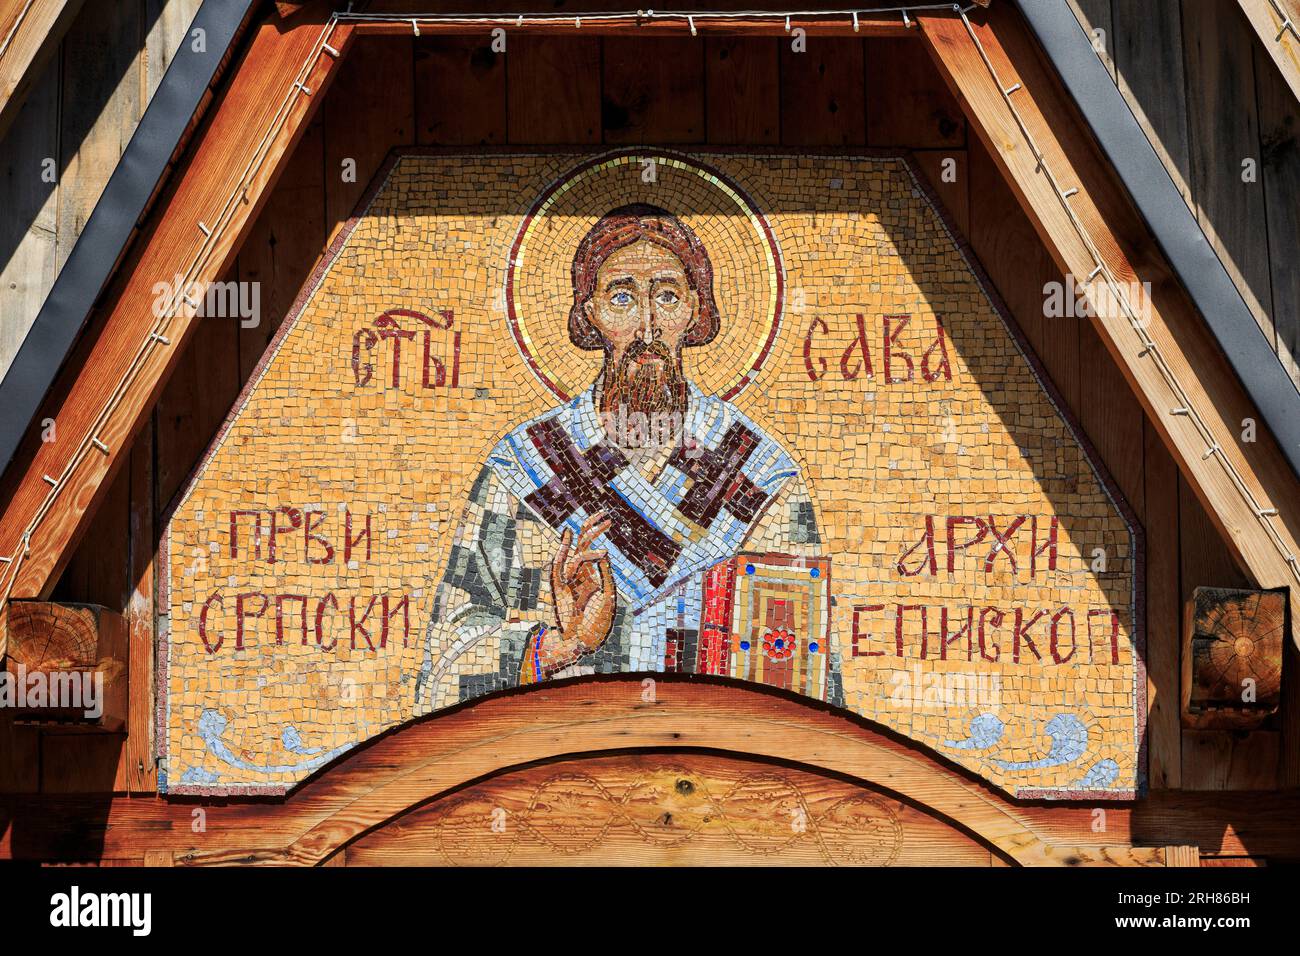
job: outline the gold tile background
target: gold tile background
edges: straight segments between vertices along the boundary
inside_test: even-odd
[[[1114,761],[1099,790],[1132,791],[1138,777],[1140,675],[1133,645],[1135,563],[1130,532],[1080,447],[1035,378],[942,222],[901,160],[840,157],[702,154],[696,158],[735,180],[764,212],[781,250],[787,275],[786,307],[771,355],[735,404],[792,451],[809,485],[832,574],[832,639],[840,653],[848,708],[931,747],[1008,791],[1075,790],[1098,762]],[[523,216],[543,189],[588,156],[404,156],[357,224],[241,405],[167,527],[170,624],[162,718],[169,790],[290,786],[325,757],[411,718],[427,614],[470,483],[501,434],[557,403],[524,363],[508,329],[502,290],[507,257]],[[697,176],[668,170],[646,185],[634,163],[557,214],[551,244],[530,250],[529,321],[541,359],[580,389],[595,375],[594,353],[578,353],[563,334],[571,243],[606,209],[637,198],[665,206],[697,230],[714,260],[723,331],[712,345],[686,352],[687,376],[720,383],[750,355],[763,326],[769,283],[753,233]],[[929,605],[932,633],[941,607],[1075,608],[1082,633],[1088,609],[1115,609],[1121,622],[1120,662],[1089,662],[1083,646],[1066,666],[1009,662],[1010,621],[999,631],[1003,660],[919,660],[919,616],[906,618],[904,658],[893,656],[893,619],[887,610],[868,617],[869,646],[887,656],[852,656],[850,645],[853,605]],[[984,549],[973,549],[949,576],[940,542],[939,575],[901,578],[893,562],[919,538],[925,514],[1059,518],[1059,568],[1050,575],[1010,574],[1004,558],[983,574]],[[390,308],[454,312],[454,326],[431,334],[432,353],[450,364],[453,332],[460,332],[459,386],[427,389],[420,385],[421,337],[402,342],[402,387],[392,388],[391,350],[377,349],[372,381],[358,388],[352,372],[353,335]],[[339,552],[328,565],[304,561],[302,531],[282,536],[276,564],[229,558],[229,512],[285,506],[328,512],[320,528]],[[233,596],[242,591],[310,595],[309,627],[320,596],[334,593],[341,611],[325,615],[339,644],[331,651],[299,643],[297,604],[288,604],[285,644],[276,645],[273,608],[251,622],[245,650],[233,650]],[[404,647],[399,620],[385,650],[352,649],[348,642],[347,600],[410,595],[411,634]],[[884,382],[881,316],[911,315],[899,341],[918,365],[913,382]],[[342,564],[344,510],[372,517],[372,560]],[[839,356],[855,336],[858,312],[866,317],[874,375],[843,381]],[[933,341],[937,315],[947,329],[952,381],[920,381],[920,355]],[[198,637],[198,616],[205,600],[218,588],[225,597],[224,647],[210,654]],[[1050,758],[1058,714],[1077,720],[1087,740],[1078,759],[1052,765]],[[1006,728],[996,747],[957,748],[981,713],[994,715]],[[808,358],[828,373],[814,383],[806,372],[805,339],[813,319],[821,319]],[[1016,538],[1019,563],[1027,564],[1027,523]],[[1104,574],[1088,567],[1098,547],[1107,555]],[[1034,641],[1047,657],[1045,621],[1038,622]]]

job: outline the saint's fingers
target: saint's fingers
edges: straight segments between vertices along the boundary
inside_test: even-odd
[[[563,532],[561,537],[559,549],[554,560],[555,565],[561,569],[565,568],[566,563],[572,540],[572,532],[566,528]]]
[[[585,601],[589,590],[591,595],[602,592],[613,593],[612,575],[608,555],[602,552],[593,552],[584,558],[576,574],[576,579],[581,581]]]
[[[609,553],[603,549],[588,549],[583,552],[575,552],[567,559],[566,580],[572,582],[581,571],[591,563],[607,559]]]
[[[603,512],[595,514],[585,522],[571,550],[566,555],[565,563],[563,567],[566,578],[571,576],[578,563],[575,557],[588,551],[596,538],[610,527],[611,521],[607,518],[602,518]]]
[[[614,589],[610,562],[607,557],[598,561],[596,567],[599,573],[600,579],[600,587],[603,592],[612,594]]]
[[[581,608],[600,590],[599,576],[595,574],[580,574],[577,581],[571,585],[571,591],[573,595],[575,606]]]
[[[575,547],[576,551],[584,551],[589,548],[594,540],[610,528],[612,524],[612,519],[608,517],[606,512],[599,512],[585,522],[579,534]]]

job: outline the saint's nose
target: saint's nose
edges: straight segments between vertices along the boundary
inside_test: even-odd
[[[647,287],[640,292],[640,299],[639,306],[641,311],[642,321],[641,338],[646,345],[663,336],[658,313],[653,297],[651,288]]]

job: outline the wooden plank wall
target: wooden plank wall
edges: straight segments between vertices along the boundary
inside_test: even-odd
[[[1093,44],[1286,370],[1300,387],[1300,274],[1293,262],[1300,239],[1300,106],[1235,0],[1070,0],[1082,27],[1093,36]],[[1284,746],[1278,729],[1243,734],[1185,731],[1182,737],[1183,788],[1216,789],[1300,784],[1300,767],[1292,732]],[[1245,585],[1245,579],[1225,554],[1185,480],[1179,477],[1175,502],[1182,538],[1178,593],[1185,603],[1196,585],[1212,579]],[[1295,654],[1288,648],[1290,673],[1294,673]],[[1157,542],[1148,537],[1154,561]]]
[[[1300,381],[1300,270],[1295,268],[1295,251],[1300,245],[1300,106],[1235,0],[1070,0],[1083,27],[1094,36],[1094,45],[1256,319],[1298,387]],[[1243,179],[1243,162],[1254,163],[1254,177]]]
[[[75,243],[188,28],[202,0],[117,0],[84,4],[0,145],[0,209],[0,320],[0,371],[3,375]],[[119,737],[41,736],[31,728],[14,728],[6,712],[0,710],[0,789],[55,792],[153,788],[146,728],[137,726],[130,748]],[[138,505],[152,480],[149,447],[142,441],[134,454],[140,458],[110,489],[87,538],[114,542],[108,554],[91,554],[87,548],[73,560],[58,593],[125,611],[153,554],[152,508]],[[150,663],[152,648],[152,600],[147,607],[148,639],[134,662],[137,669]],[[133,646],[142,639],[135,624],[145,616],[133,612]],[[55,172],[51,183],[41,175],[49,167]],[[134,683],[144,682],[144,673],[132,673]],[[138,567],[131,564],[131,549],[137,553]]]
[[[1061,278],[986,152],[971,134],[919,41],[910,39],[811,39],[807,54],[792,54],[785,39],[656,39],[637,42],[589,37],[511,38],[509,54],[495,57],[479,39],[421,37],[364,39],[352,54],[239,255],[234,271],[243,280],[261,282],[262,325],[242,330],[233,319],[204,322],[80,551],[58,586],[56,599],[96,600],[132,615],[133,693],[141,693],[154,633],[153,562],[162,514],[190,472],[330,237],[342,225],[391,147],[406,145],[671,144],[910,147],[1073,410],[1147,529],[1148,665],[1153,703],[1148,738],[1153,788],[1274,786],[1281,741],[1276,730],[1208,743],[1182,734],[1177,713],[1181,605],[1194,586],[1245,584],[1191,492],[1176,479],[1177,469],[1088,322],[1043,317],[1043,283]],[[126,742],[15,738],[8,764],[0,755],[0,789],[53,792],[152,789],[147,725]],[[949,156],[957,161],[958,181],[944,184],[934,174]],[[344,182],[341,172],[346,159],[356,160],[357,182]],[[655,92],[670,88],[671,102]]]
[[[4,374],[72,248],[188,28],[202,0],[115,0],[83,4],[56,52],[37,77],[22,109],[0,143],[0,206],[6,213],[0,220],[0,377]],[[47,161],[53,161],[54,181],[46,181]]]

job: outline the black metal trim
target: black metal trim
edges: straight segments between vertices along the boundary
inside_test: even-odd
[[[1228,274],[1094,49],[1066,0],[1014,0],[1047,55],[1181,283],[1206,322],[1241,383],[1274,436],[1296,475],[1300,477],[1300,395]]]
[[[0,384],[0,472],[7,469],[59,370],[71,350],[164,173],[170,159],[255,0],[204,0],[83,230]],[[190,41],[194,30],[205,30],[205,52],[195,52]]]

